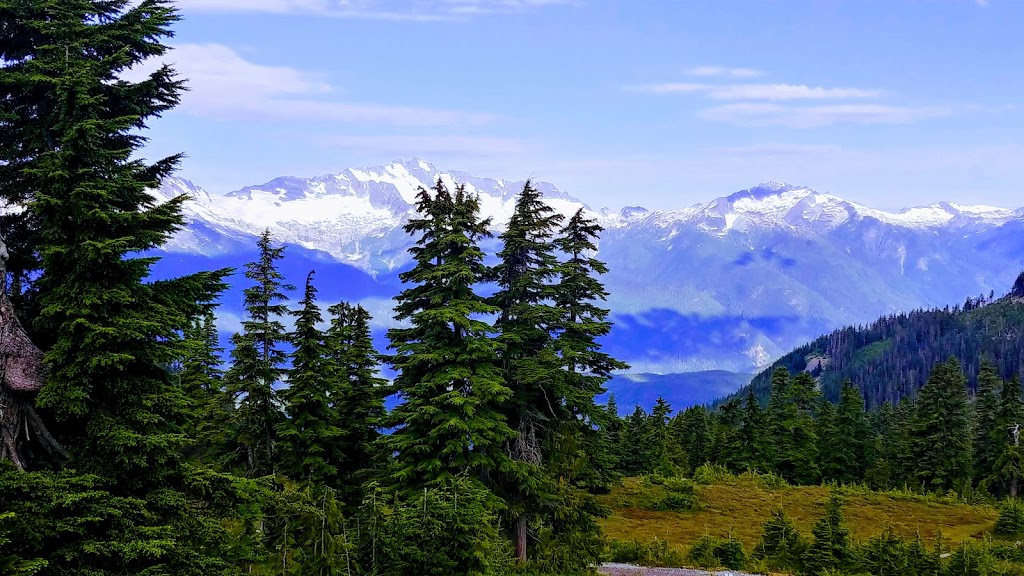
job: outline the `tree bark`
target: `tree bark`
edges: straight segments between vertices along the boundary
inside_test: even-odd
[[[525,563],[527,560],[527,518],[526,514],[522,514],[515,520],[515,556],[518,563]]]

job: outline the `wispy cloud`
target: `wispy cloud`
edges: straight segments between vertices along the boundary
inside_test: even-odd
[[[808,100],[872,98],[883,94],[880,90],[849,88],[831,88],[784,84],[749,84],[719,85],[670,82],[671,83],[648,84],[629,87],[634,91],[653,94],[699,93],[716,100]]]
[[[722,77],[745,78],[757,77],[763,75],[762,71],[750,68],[735,68],[705,65],[692,68],[686,71],[686,74],[693,76],[706,77]]]
[[[475,125],[484,124],[494,120],[490,115],[458,111],[347,102],[338,99],[334,94],[336,90],[323,75],[284,66],[271,66],[248,61],[230,47],[217,44],[184,44],[175,48],[163,60],[172,64],[178,73],[188,80],[189,91],[183,97],[181,109],[193,115],[220,120],[248,120],[309,121],[410,126]],[[154,61],[124,75],[128,78],[137,80],[160,64]]]
[[[952,115],[952,110],[948,107],[937,106],[919,107],[873,104],[840,104],[801,106],[792,106],[752,102],[718,106],[700,111],[698,115],[704,119],[744,126],[780,126],[794,128],[813,128],[832,125],[905,124],[924,119]]]
[[[178,0],[177,5],[186,12],[208,12],[219,13],[236,12],[282,14],[295,14],[343,18],[423,21],[449,20],[477,16],[517,12],[550,6],[578,4],[581,0],[419,0],[412,2],[405,0]]]

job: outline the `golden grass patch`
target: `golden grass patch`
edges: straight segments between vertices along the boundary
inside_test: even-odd
[[[658,538],[674,546],[687,548],[703,534],[724,536],[730,533],[741,540],[748,551],[756,545],[761,533],[762,525],[775,507],[782,507],[801,532],[808,537],[814,523],[822,514],[831,489],[823,487],[788,487],[777,489],[766,489],[754,481],[743,479],[697,487],[700,509],[693,512],[650,512],[651,504],[664,496],[664,489],[630,477],[611,493],[602,497],[603,503],[614,511],[612,515],[600,523],[610,539],[648,541]],[[862,542],[880,533],[890,523],[898,534],[913,538],[918,532],[930,543],[941,533],[944,539],[954,542],[981,537],[992,530],[999,512],[991,506],[975,506],[919,497],[903,497],[858,490],[846,494],[844,514],[855,541]]]

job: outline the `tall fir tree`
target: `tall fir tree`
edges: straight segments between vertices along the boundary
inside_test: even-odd
[[[189,426],[196,431],[194,435],[195,445],[190,452],[199,459],[210,462],[224,449],[226,427],[233,405],[224,387],[220,342],[214,314],[211,310],[192,320],[183,332],[182,348],[183,352],[177,371],[177,379],[184,392],[191,401]]]
[[[761,409],[752,387],[748,387],[747,395],[744,401],[740,430],[738,431],[741,451],[739,465],[749,470],[766,471],[764,443],[766,438],[764,417]]]
[[[410,325],[389,330],[390,347],[395,353],[388,359],[397,372],[392,389],[405,400],[385,419],[394,432],[381,438],[383,450],[394,455],[387,479],[403,492],[415,492],[465,474],[477,481],[488,474],[510,469],[504,447],[514,435],[501,411],[512,396],[498,365],[498,343],[490,337],[493,329],[479,317],[500,312],[476,291],[488,272],[479,242],[489,236],[488,221],[479,219],[479,200],[460,186],[453,196],[439,179],[432,193],[422,188],[417,197],[418,216],[405,225],[406,232],[416,237],[416,244],[410,249],[415,265],[399,277],[408,286],[397,298],[396,318]]]
[[[327,356],[339,380],[330,393],[331,407],[339,414],[342,433],[336,447],[342,458],[339,470],[342,476],[336,487],[343,503],[351,510],[362,502],[363,496],[361,485],[368,477],[379,457],[375,447],[384,415],[384,396],[388,382],[378,375],[379,356],[373,344],[370,325],[371,315],[361,306],[354,306],[343,302],[330,306],[331,322],[325,338]]]
[[[294,286],[286,283],[277,266],[284,253],[284,246],[275,246],[270,230],[264,230],[259,239],[257,260],[246,264],[245,278],[255,284],[244,289],[244,307],[246,316],[242,323],[242,331],[232,336],[231,366],[224,377],[229,391],[236,400],[237,408],[232,414],[231,426],[236,445],[230,455],[230,462],[242,466],[248,476],[265,476],[273,473],[277,459],[275,449],[278,428],[284,420],[283,409],[275,387],[287,374],[287,352],[281,347],[289,342],[289,336],[282,321],[289,313],[287,291],[295,290]]]
[[[524,563],[527,558],[527,529],[530,518],[546,508],[553,488],[546,474],[545,465],[553,456],[550,452],[557,444],[556,437],[569,417],[564,411],[565,404],[558,394],[566,388],[558,385],[561,377],[560,360],[552,343],[562,315],[554,301],[558,261],[555,255],[554,238],[563,217],[542,201],[542,194],[527,181],[518,196],[507,229],[499,236],[503,247],[497,254],[499,261],[492,272],[498,289],[489,301],[500,311],[494,326],[498,332],[499,360],[506,383],[513,394],[505,412],[508,424],[516,431],[516,437],[508,442],[507,450],[516,464],[502,480],[501,492],[508,507],[506,511],[514,527],[517,560]]]
[[[815,428],[814,411],[819,406],[820,396],[813,378],[804,371],[789,379],[784,369],[778,369],[772,376],[772,395],[769,402],[768,423],[771,438],[770,451],[775,471],[789,481],[800,484],[813,484],[819,480],[818,459],[818,440]]]
[[[1020,381],[1015,377],[1011,381],[1003,383],[1000,393],[995,424],[986,440],[993,448],[993,460],[987,483],[996,488],[1000,494],[1007,494],[1014,498],[1018,498],[1020,482],[1024,475],[1024,451],[1019,444],[1019,436],[1015,437],[1014,432],[1020,432],[1024,427],[1024,400],[1022,400]]]
[[[614,371],[628,369],[629,365],[604,352],[599,339],[610,333],[609,310],[603,306],[608,294],[600,277],[609,271],[605,263],[594,257],[602,228],[580,210],[573,214],[559,232],[554,244],[565,260],[558,265],[558,278],[554,296],[554,305],[561,312],[554,349],[561,361],[562,375],[557,380],[556,396],[562,404],[563,435],[579,436],[578,445],[584,449],[576,458],[583,465],[570,482],[593,491],[609,490],[615,475],[607,468],[615,463],[610,458],[589,458],[589,453],[602,454],[607,427],[615,425],[617,417],[596,405],[596,397],[605,392],[605,385]]]
[[[280,462],[279,470],[290,478],[309,484],[320,486],[336,486],[344,477],[340,474],[339,462],[343,456],[337,445],[342,433],[339,411],[332,404],[332,384],[338,377],[337,371],[329,363],[321,331],[317,326],[324,320],[316,300],[317,290],[313,282],[314,272],[310,271],[306,279],[303,296],[295,313],[295,326],[290,338],[293,349],[287,387],[279,393],[287,418],[278,422],[276,451]]]
[[[992,361],[987,358],[982,361],[978,371],[974,407],[974,470],[976,482],[982,482],[992,474],[998,454],[1007,437],[1008,430],[1000,429],[999,412],[1001,380]]]
[[[924,488],[934,490],[945,490],[957,488],[971,479],[972,450],[971,421],[967,395],[967,381],[957,360],[952,358],[935,367],[918,396],[910,431],[910,447],[916,458],[915,473],[917,479]]]
[[[861,480],[867,471],[871,438],[870,426],[864,408],[863,396],[850,380],[843,382],[840,394],[840,400],[832,416],[831,428],[824,434],[832,436],[818,439],[822,450],[820,454],[823,478],[844,483],[853,483]],[[826,420],[819,415],[819,421]]]
[[[139,255],[160,247],[182,225],[184,196],[160,203],[149,193],[178,166],[179,155],[148,164],[136,156],[147,140],[139,130],[176,105],[183,85],[165,65],[137,83],[122,78],[122,72],[167,52],[165,42],[177,17],[169,1],[50,0],[39,2],[4,2],[0,7],[0,194],[14,205],[23,244],[14,248],[27,263],[20,270],[38,265],[41,275],[31,283],[36,317],[31,327],[45,353],[46,381],[36,402],[52,420],[51,428],[69,455],[54,472],[0,473],[5,495],[2,507],[35,526],[9,534],[19,548],[47,561],[46,574],[163,574],[202,575],[224,569],[219,528],[204,493],[206,476],[185,461],[190,403],[168,366],[183,355],[180,334],[222,292],[227,271],[205,272],[159,281],[147,280],[156,257]]]
[[[673,423],[678,430],[676,434],[684,453],[687,457],[688,472],[692,473],[695,469],[711,459],[711,448],[712,440],[710,420],[708,410],[703,406],[698,405],[688,408],[674,418]]]

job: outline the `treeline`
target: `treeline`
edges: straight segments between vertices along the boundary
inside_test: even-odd
[[[897,404],[902,398],[915,396],[934,368],[952,356],[959,360],[968,375],[972,391],[977,387],[976,376],[983,359],[990,358],[1001,377],[1019,375],[1024,367],[1024,305],[1019,294],[1024,278],[1022,273],[1008,296],[998,299],[992,294],[967,299],[963,305],[904,313],[884,317],[867,326],[846,327],[798,348],[780,359],[751,382],[755,394],[763,401],[769,397],[773,369],[783,367],[794,373],[807,370],[819,379],[824,395],[834,401],[838,401],[843,381],[850,380],[862,392],[869,408],[876,409],[886,403]]]
[[[715,412],[697,405],[672,416],[672,408],[661,399],[649,414],[638,407],[632,415],[610,423],[620,472],[626,475],[657,474],[665,476],[688,475],[705,463],[720,465],[735,473],[750,471],[777,474],[791,484],[864,483],[875,489],[904,488],[928,492],[952,490],[962,495],[975,490],[995,496],[1016,497],[1024,467],[1024,455],[1016,437],[1024,423],[1024,403],[1019,379],[1003,380],[992,363],[984,360],[977,374],[977,391],[969,395],[968,379],[955,358],[937,365],[915,397],[868,412],[861,392],[847,380],[835,405],[822,394],[814,378],[807,371],[792,375],[784,368],[777,368],[771,376],[769,400],[764,408],[751,388],[744,398],[732,398]]]
[[[175,107],[184,84],[165,65],[137,83],[123,79],[123,72],[164,53],[177,16],[167,0],[62,0],[55,2],[0,2],[0,198],[14,209],[4,217],[8,248],[6,292],[34,342],[45,352],[45,384],[37,396],[5,388],[0,420],[16,459],[0,463],[0,569],[4,574],[202,576],[218,574],[345,575],[423,575],[586,572],[599,560],[604,544],[596,521],[604,512],[592,496],[615,480],[603,406],[594,403],[611,371],[626,366],[602,352],[596,340],[609,331],[595,243],[601,229],[581,212],[567,219],[553,212],[529,183],[519,196],[493,267],[480,247],[492,224],[479,215],[479,201],[462,188],[421,190],[406,230],[416,241],[395,310],[400,326],[389,331],[386,355],[373,349],[368,312],[345,302],[321,310],[312,272],[295,307],[288,305],[292,287],[276,268],[284,253],[267,233],[259,239],[259,258],[246,266],[242,329],[232,337],[228,369],[220,362],[214,312],[232,270],[206,271],[158,282],[148,279],[153,253],[184,225],[181,197],[159,203],[150,192],[179,164],[177,156],[150,163],[138,158],[146,123]],[[45,446],[24,422],[38,414],[48,431]],[[377,374],[384,362],[398,374],[390,384]],[[396,393],[401,403],[387,414],[382,398]]]

